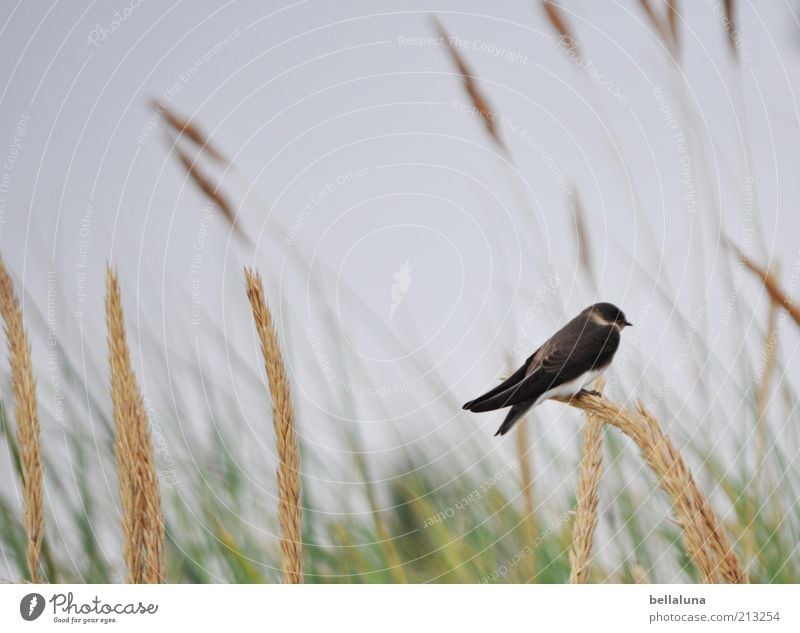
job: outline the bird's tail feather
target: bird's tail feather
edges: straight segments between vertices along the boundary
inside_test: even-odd
[[[464,409],[474,412],[482,412],[491,411],[530,401],[539,396],[539,391],[536,384],[531,383],[526,385],[515,384],[498,393],[492,392],[485,394],[465,404]]]
[[[474,412],[484,412],[491,411],[513,405],[510,400],[515,389],[511,389],[508,393],[505,392],[488,397],[483,396],[469,402],[464,405],[464,409]]]
[[[513,387],[518,386],[526,377],[526,371],[530,358],[525,364],[495,387],[487,392],[463,405],[464,410],[476,410],[472,408],[485,402],[503,392],[507,391]],[[479,411],[487,411],[493,409],[489,408],[487,409],[479,409]],[[510,405],[500,405],[492,408],[497,408]]]
[[[507,416],[504,421],[495,434],[495,436],[503,436],[509,432],[520,418],[522,418],[533,405],[535,401],[528,401],[514,405],[511,407]]]

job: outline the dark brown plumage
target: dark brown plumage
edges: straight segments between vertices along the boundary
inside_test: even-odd
[[[621,330],[630,324],[621,310],[612,304],[600,303],[588,307],[558,331],[530,356],[520,368],[498,386],[479,397],[466,403],[463,408],[475,412],[483,412],[512,407],[496,435],[505,435],[529,409],[544,400],[554,396],[571,396],[579,392],[609,366],[619,345]]]

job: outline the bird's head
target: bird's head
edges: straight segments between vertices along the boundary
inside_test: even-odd
[[[617,307],[610,303],[596,303],[585,310],[593,320],[604,325],[612,325],[621,330],[627,326],[632,326],[633,324],[627,321],[624,313]]]

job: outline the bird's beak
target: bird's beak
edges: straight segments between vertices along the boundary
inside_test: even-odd
[[[624,320],[624,325],[627,326],[632,326],[634,325],[626,320],[625,322]]]

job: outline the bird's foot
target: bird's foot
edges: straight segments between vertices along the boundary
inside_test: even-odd
[[[577,397],[590,396],[594,396],[600,398],[604,398],[604,395],[600,392],[596,390],[589,390],[583,389],[577,393]]]

